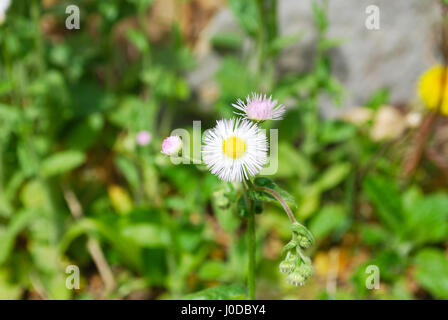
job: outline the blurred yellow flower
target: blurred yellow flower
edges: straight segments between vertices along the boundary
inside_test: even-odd
[[[127,190],[117,185],[110,185],[107,189],[112,206],[119,214],[128,214],[133,208],[133,204],[132,199]]]
[[[447,69],[440,65],[432,67],[428,70],[421,76],[418,88],[419,93],[427,108],[431,110],[435,110],[440,107],[440,113],[448,116],[448,94]],[[442,98],[444,103],[440,103]]]

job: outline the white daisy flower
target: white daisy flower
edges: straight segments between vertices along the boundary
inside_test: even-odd
[[[238,98],[237,104],[232,104],[232,106],[239,110],[243,111],[243,113],[234,112],[235,114],[243,116],[243,117],[254,121],[277,120],[281,120],[286,110],[282,104],[278,105],[278,100],[272,100],[272,96],[268,97],[265,94],[264,96],[260,94],[252,93],[252,97],[248,96],[247,97],[245,102]]]
[[[0,0],[0,25],[4,21],[6,16],[6,12],[8,9],[11,3],[11,1],[9,0]]]
[[[230,182],[241,181],[257,174],[267,161],[267,139],[265,134],[260,130],[256,124],[249,120],[234,119],[217,121],[216,127],[206,132],[204,136],[204,145],[202,149],[203,160],[210,171],[224,181]]]

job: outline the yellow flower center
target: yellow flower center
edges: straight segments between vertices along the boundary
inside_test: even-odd
[[[233,159],[237,159],[242,157],[244,154],[246,150],[246,144],[244,140],[238,137],[234,136],[227,138],[223,143],[223,151],[225,155]]]

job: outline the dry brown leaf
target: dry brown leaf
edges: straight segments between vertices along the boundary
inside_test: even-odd
[[[390,106],[382,106],[377,112],[375,116],[374,123],[370,133],[371,139],[374,141],[379,141],[398,138],[402,134],[406,128],[406,122],[404,117],[397,108]]]

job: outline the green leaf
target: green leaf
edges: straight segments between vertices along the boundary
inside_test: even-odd
[[[72,149],[81,150],[85,150],[92,146],[98,138],[101,130],[104,124],[104,120],[101,114],[95,113],[90,115],[83,119],[76,125],[67,133],[66,144],[68,148]]]
[[[328,27],[329,23],[328,24],[327,9],[326,11],[327,7],[326,5],[320,5],[318,2],[314,1],[312,3],[312,11],[314,20],[316,25],[321,33],[325,32]]]
[[[270,50],[273,54],[277,53],[283,49],[295,43],[297,43],[302,36],[302,34],[292,34],[294,35],[290,35],[280,36],[274,39],[270,44]]]
[[[115,163],[118,168],[124,176],[129,184],[133,189],[135,191],[136,191],[139,185],[140,181],[138,169],[134,163],[123,156],[119,156],[115,159]]]
[[[59,266],[55,265],[55,261],[59,261],[58,260],[57,250],[52,246],[42,241],[31,241],[28,248],[33,258],[34,264],[41,272],[48,273],[50,274],[58,271]]]
[[[0,229],[0,266],[6,261],[14,246],[16,236],[24,229],[38,216],[38,212],[31,210],[20,211],[15,214],[7,226]]]
[[[35,153],[31,152],[31,149],[29,144],[22,141],[18,143],[17,148],[17,155],[19,160],[20,166],[26,177],[31,177],[37,174],[39,166],[38,161],[38,159]]]
[[[403,230],[403,214],[401,193],[400,192],[394,181],[378,176],[369,176],[364,180],[363,187],[368,197],[372,202],[375,207],[376,207],[379,219],[390,229],[400,234]]]
[[[90,235],[94,236],[97,235],[106,241],[123,257],[125,262],[129,264],[133,267],[141,270],[142,264],[140,253],[140,249],[133,240],[121,234],[119,227],[113,223],[104,223],[100,220],[87,218],[83,218],[70,226],[63,236],[59,243],[59,251],[63,253],[67,250],[72,242],[81,235]]]
[[[239,215],[244,218],[248,217],[249,213],[248,209],[248,205],[246,201],[244,196],[240,196],[237,203],[237,210]]]
[[[219,71],[214,75],[220,87],[220,93],[223,100],[222,106],[218,105],[222,114],[223,115],[232,116],[232,110],[228,106],[228,102],[235,101],[239,97],[245,97],[256,88],[257,80],[252,73],[248,71],[247,66],[237,59],[233,57],[227,57],[222,61]]]
[[[4,269],[0,271],[0,286],[3,290],[0,290],[0,299],[3,300],[19,300],[22,294],[22,289],[20,284],[16,283],[12,283],[9,279],[12,278],[9,273],[5,270]]]
[[[350,172],[351,168],[350,163],[344,162],[333,165],[325,171],[322,175],[315,183],[321,192],[332,188],[336,186],[344,180]]]
[[[318,45],[320,50],[328,50],[341,45],[344,41],[344,39],[336,38],[332,39],[330,38],[326,38],[321,41],[320,41]]]
[[[448,299],[448,258],[443,251],[436,249],[424,249],[419,251],[415,259],[415,263],[417,270],[415,276],[420,285],[431,293],[435,299]]]
[[[298,211],[299,218],[303,220],[309,217],[315,213],[318,208],[320,204],[321,194],[320,190],[314,185],[312,185],[312,186],[305,188],[303,193],[304,195],[301,201],[297,211]]]
[[[390,93],[388,89],[379,89],[371,95],[365,105],[366,106],[371,109],[375,110],[379,109],[379,107],[387,103],[389,100]]]
[[[51,176],[61,174],[71,170],[81,165],[85,160],[85,154],[80,151],[72,150],[67,150],[51,155],[42,161],[41,166],[41,173],[45,176]]]
[[[137,8],[139,10],[144,11],[151,6],[154,0],[129,0],[129,2],[133,3]]]
[[[69,88],[71,105],[70,103],[70,111],[74,117],[78,117],[83,116],[90,114],[101,112],[114,107],[116,103],[114,95],[110,92],[108,93],[95,82],[93,80],[79,81]]]
[[[181,77],[169,69],[165,68],[159,66],[148,69],[143,70],[141,73],[141,80],[146,83],[153,86],[155,93],[162,96],[184,100],[188,98],[190,94],[190,90],[188,84],[185,79]]]
[[[0,194],[0,217],[6,218],[10,217],[13,211],[13,209],[11,203],[6,199],[5,194]]]
[[[405,219],[404,223],[405,227],[404,233],[406,238],[413,242],[418,244],[439,242],[444,240],[448,234],[448,226],[447,222],[448,218],[448,195],[440,193],[426,196],[425,198],[421,198],[411,203],[409,207],[405,207],[404,214]]]
[[[237,0],[229,0],[228,4],[238,20],[239,23],[246,32],[250,35],[255,35],[259,27],[259,16],[257,8],[257,4],[255,0],[247,0],[243,1]]]
[[[143,53],[147,52],[149,48],[148,40],[145,34],[134,29],[129,29],[126,34],[128,39],[132,42],[139,51]]]
[[[1,81],[0,84],[0,96],[2,96],[8,93],[10,93],[13,89],[13,83],[7,80],[5,81]]]
[[[354,283],[356,287],[357,292],[366,294],[369,290],[366,286],[366,281],[369,274],[366,273],[367,267],[371,265],[374,265],[378,267],[380,271],[380,282],[393,282],[399,276],[403,274],[406,267],[406,261],[394,251],[388,249],[381,251],[372,259],[364,263],[358,267],[356,271],[352,274],[351,279]]]
[[[217,281],[215,280],[221,281],[225,280],[230,277],[229,276],[229,269],[224,262],[213,260],[212,261],[208,261],[203,264],[200,268],[198,273],[198,277],[203,280],[210,280]]]
[[[20,198],[25,208],[49,208],[49,202],[48,193],[46,189],[41,180],[37,179],[33,179],[26,183],[22,189],[20,194]]]
[[[151,286],[162,286],[166,285],[166,279],[168,271],[167,263],[166,250],[161,248],[145,248],[142,250],[143,272],[146,279]]]
[[[379,226],[365,224],[360,227],[360,233],[363,240],[366,244],[371,245],[378,245],[386,243],[389,239],[391,235],[391,234]]]
[[[329,205],[322,208],[313,218],[310,223],[310,230],[313,235],[317,238],[323,238],[329,235],[333,231],[344,226],[346,222],[346,216],[343,207],[336,205]]]
[[[176,240],[179,244],[179,249],[185,252],[189,251],[195,253],[196,253],[198,249],[201,245],[204,238],[203,227],[196,227],[185,225],[187,226],[181,226],[176,234]]]
[[[216,216],[219,223],[225,231],[232,232],[239,226],[240,222],[238,218],[234,213],[234,206],[231,204],[235,202],[236,195],[234,188],[231,184],[219,184],[219,186],[215,187],[211,198],[212,202],[213,210]],[[243,199],[238,198],[237,205],[236,204],[238,216],[239,215],[243,217],[246,215],[245,208],[245,203]]]
[[[256,186],[265,187],[273,190],[279,194],[281,198],[285,201],[291,206],[295,208],[297,207],[297,203],[295,201],[294,197],[271,180],[265,177],[259,177],[255,178],[254,183]],[[256,200],[265,201],[269,202],[272,201],[277,201],[273,195],[272,196],[269,192],[259,191],[261,192],[257,192],[254,194],[258,194]],[[262,193],[264,194],[264,196],[259,194]]]
[[[292,241],[292,240],[289,242],[283,247],[282,252],[283,253],[292,249],[296,247],[297,245],[298,247],[298,242],[296,241]]]
[[[258,177],[254,180],[254,184],[259,186],[266,187],[273,189],[277,186],[276,185],[271,179],[264,177]]]
[[[329,121],[321,124],[321,128],[319,132],[319,137],[322,142],[326,144],[335,143],[346,141],[352,138],[358,132],[355,126],[351,124],[339,121]]]
[[[257,200],[255,200],[255,213],[257,214],[261,214],[263,211],[263,201]]]
[[[220,285],[187,295],[182,298],[185,300],[241,300],[246,299],[246,293],[244,287],[240,285]]]
[[[219,34],[214,35],[211,41],[214,47],[225,49],[237,49],[241,47],[243,42],[243,38],[240,34],[234,33],[217,33]]]
[[[170,241],[168,232],[160,226],[155,224],[145,223],[140,223],[127,226],[122,229],[122,234],[126,237],[133,240],[141,246],[150,248],[155,247],[164,247],[168,245]]]
[[[12,130],[13,131],[17,130],[17,123],[19,122],[20,116],[20,109],[16,107],[0,103],[0,138],[4,139],[4,136],[9,134]],[[0,145],[5,142],[7,141],[1,141]]]
[[[306,180],[310,178],[314,171],[312,164],[305,156],[292,146],[286,143],[279,143],[279,164],[277,173],[275,177],[284,178],[288,178],[292,176],[292,175],[296,175],[302,179]],[[290,131],[289,129],[284,131]]]

